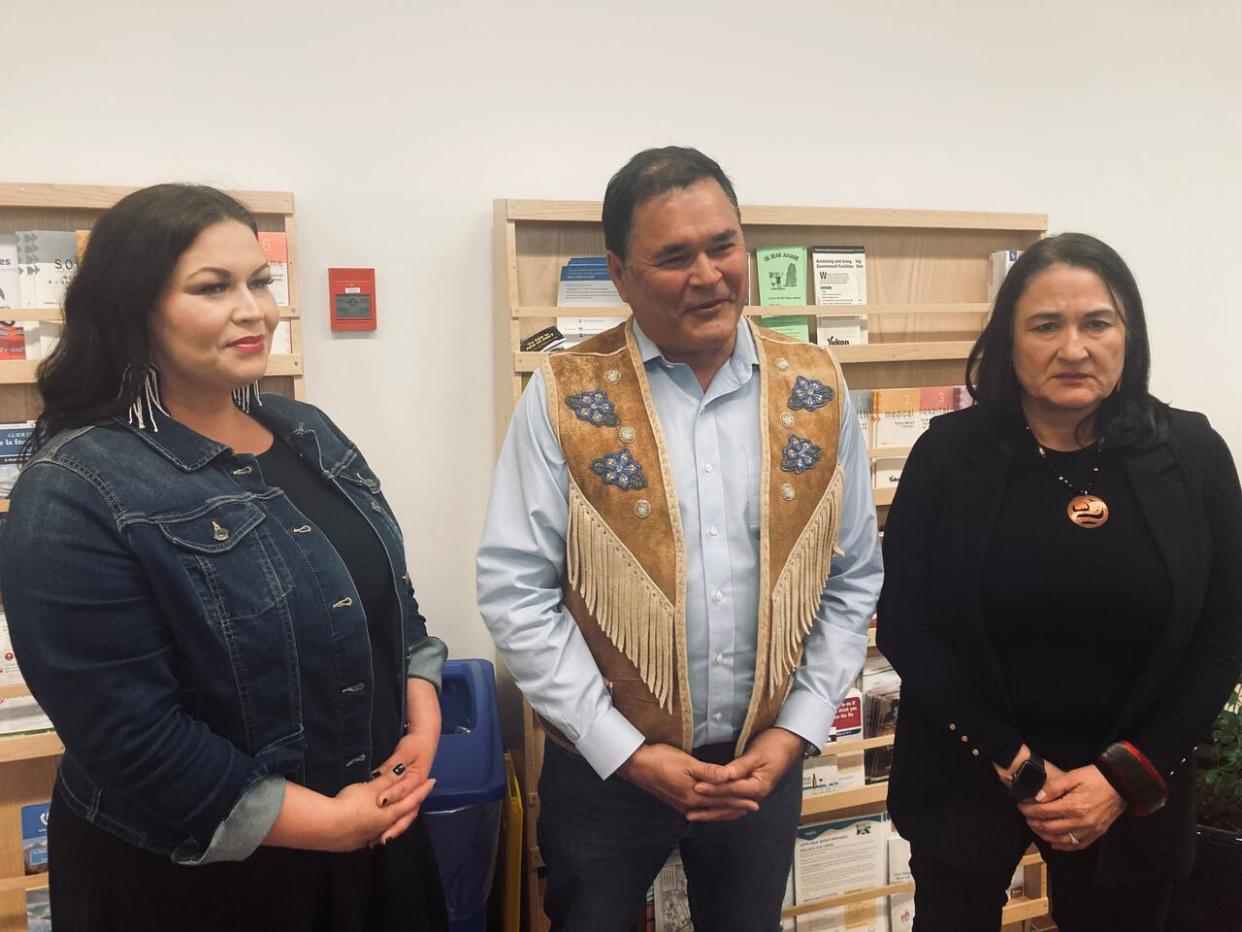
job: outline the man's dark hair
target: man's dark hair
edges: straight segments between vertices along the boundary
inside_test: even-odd
[[[740,217],[737,198],[731,182],[718,163],[694,148],[673,146],[643,150],[631,158],[610,180],[604,197],[602,217],[606,248],[623,261],[627,258],[629,239],[632,229],[634,212],[644,202],[670,190],[684,188],[704,179],[713,179],[718,183]]]
[[[1019,385],[1013,365],[1013,349],[1016,306],[1033,278],[1057,264],[1094,271],[1109,288],[1125,326],[1125,348],[1122,377],[1115,391],[1099,405],[1095,413],[1095,434],[1108,448],[1147,447],[1163,438],[1166,425],[1166,406],[1149,393],[1150,348],[1142,299],[1134,276],[1117,252],[1099,239],[1082,233],[1066,233],[1041,240],[1023,252],[1008,274],[998,292],[990,320],[968,356],[966,382],[971,395],[984,412],[1000,423],[1023,424]]]
[[[180,184],[162,184],[132,192],[101,216],[93,228],[84,257],[65,294],[63,335],[54,351],[37,369],[37,384],[45,406],[25,451],[29,455],[59,431],[104,420],[125,413],[140,392],[150,353],[149,322],[180,257],[206,228],[226,220],[238,221],[257,233],[255,217],[233,197],[211,187]]]

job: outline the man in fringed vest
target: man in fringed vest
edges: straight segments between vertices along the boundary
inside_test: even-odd
[[[549,355],[521,398],[500,457],[478,561],[480,610],[513,677],[547,727],[537,840],[548,871],[545,905],[555,932],[629,932],[653,878],[674,850],[681,849],[695,928],[702,932],[771,932],[778,929],[801,803],[801,759],[826,741],[839,703],[862,665],[882,575],[867,454],[839,368],[827,350],[753,326],[742,315],[748,288],[748,255],[732,185],[716,163],[694,149],[670,148],[641,152],[614,176],[605,195],[603,223],[611,277],[634,313],[619,326],[564,352]]]

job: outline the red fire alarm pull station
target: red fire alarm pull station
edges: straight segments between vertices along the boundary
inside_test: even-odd
[[[331,330],[336,331],[374,331],[376,327],[375,270],[371,268],[332,268],[328,270],[329,277]]]

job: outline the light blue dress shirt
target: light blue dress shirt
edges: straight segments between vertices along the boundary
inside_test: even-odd
[[[669,362],[635,323],[634,330],[667,446],[685,539],[687,574],[686,634],[695,746],[734,740],[743,726],[754,678],[759,590],[761,445],[758,358],[751,330],[741,319],[734,351],[704,392],[688,364]],[[543,374],[535,372],[518,403],[498,462],[477,562],[477,590],[481,613],[514,680],[537,712],[561,730],[602,778],[608,776],[643,743],[643,735],[612,705],[606,685],[571,614],[562,605],[569,476],[564,455],[549,423]],[[868,625],[880,591],[883,574],[870,476],[870,459],[847,391],[837,456],[846,478],[838,546],[814,625],[806,639],[804,657],[776,723],[816,746],[825,743],[837,707],[866,659]]]

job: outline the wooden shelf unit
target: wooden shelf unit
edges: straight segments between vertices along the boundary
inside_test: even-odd
[[[23,805],[48,801],[63,746],[55,732],[0,737],[0,932],[26,932],[25,891],[47,885],[48,873],[24,876],[20,815]],[[0,183],[0,233],[31,229],[74,230],[90,228],[101,213],[135,189],[115,186]],[[290,305],[279,309],[281,318],[289,321],[293,353],[270,358],[262,389],[304,399],[304,368],[293,194],[285,192],[235,191],[229,192],[254,213],[261,231],[284,232],[287,238]],[[38,416],[42,405],[34,380],[39,360],[4,360],[0,362],[0,421],[30,420]],[[4,320],[35,321],[63,321],[62,308],[0,309]],[[0,687],[0,699],[30,694],[23,686]],[[0,499],[0,512],[7,511],[9,501]]]
[[[963,384],[965,360],[991,309],[987,297],[990,253],[1004,249],[1024,249],[1047,234],[1046,214],[742,205],[741,218],[752,267],[749,316],[826,315],[867,315],[870,343],[834,349],[851,390]],[[560,269],[571,256],[605,256],[600,202],[498,199],[493,206],[495,444],[499,451],[512,413],[530,374],[540,366],[544,354],[520,351],[521,340],[557,322],[556,296]],[[785,245],[862,245],[866,253],[868,305],[827,307],[759,307],[754,270],[754,248]],[[507,743],[514,751],[525,802],[527,918],[531,932],[547,928],[540,906],[538,868],[542,863],[534,835],[540,803],[535,789],[543,755],[543,731],[502,668],[500,675]],[[805,800],[804,817],[845,817],[883,808],[886,785],[878,784]],[[625,318],[630,309],[624,307],[566,308],[564,316]],[[895,489],[874,492],[881,522]],[[869,451],[872,459],[905,457],[910,449]]]
[[[30,229],[72,230],[89,229],[98,216],[136,188],[111,186],[43,184],[0,182],[0,234]],[[290,304],[280,308],[281,319],[288,320],[293,354],[272,356],[262,384],[263,390],[277,392],[302,400],[305,396],[296,230],[294,224],[294,198],[292,193],[263,191],[229,191],[254,213],[260,231],[285,233],[288,251],[288,280]],[[41,405],[33,388],[38,360],[0,360],[0,417],[9,420],[26,420],[36,416]],[[63,310],[55,308],[32,309],[5,309],[0,312],[5,320],[30,321],[63,321]]]

